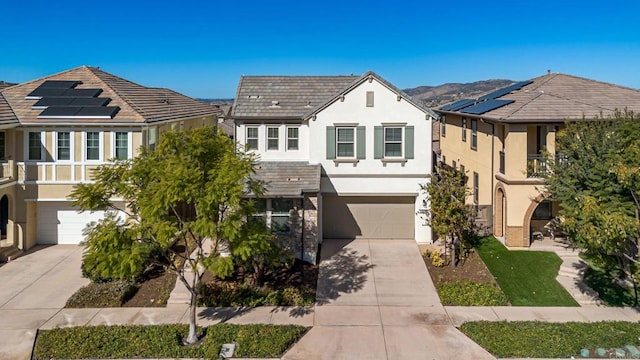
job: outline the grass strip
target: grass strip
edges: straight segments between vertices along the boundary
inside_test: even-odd
[[[638,345],[638,335],[640,331],[640,323],[628,322],[602,322],[586,323],[580,322],[558,323],[550,323],[535,321],[503,322],[493,322],[481,321],[464,323],[460,328],[462,332],[485,349],[498,358],[565,358],[578,357],[582,348],[593,350],[600,347],[608,349],[630,345]]]
[[[510,303],[515,306],[579,306],[567,291],[555,280],[562,261],[554,252],[519,250],[510,251],[492,236],[482,239],[477,247],[478,253],[508,298]]]
[[[119,358],[217,358],[222,344],[235,342],[237,346],[235,357],[279,357],[305,334],[308,329],[302,326],[286,325],[237,325],[220,323],[200,330],[206,335],[201,343],[194,346],[182,346],[181,339],[188,334],[188,325],[178,324],[143,326],[138,325],[124,326],[100,326],[61,328],[39,332],[35,344],[34,359]]]

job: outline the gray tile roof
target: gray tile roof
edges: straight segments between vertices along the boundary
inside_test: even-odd
[[[500,97],[497,99],[514,100],[515,102],[477,116],[489,120],[512,123],[563,122],[568,119],[580,119],[584,116],[590,118],[602,112],[605,116],[617,110],[628,109],[640,114],[640,91],[630,88],[560,73],[552,73],[532,79],[532,83],[518,90]],[[471,115],[460,112],[454,112],[463,116]]]
[[[238,88],[232,112],[232,118],[272,118],[285,119],[290,118],[301,119],[308,113],[324,103],[356,80],[361,76],[242,76]]]
[[[312,193],[320,191],[320,164],[312,165],[305,162],[261,162],[257,164],[255,178],[265,181],[267,183],[265,196],[271,197],[275,196],[290,197],[297,197],[308,192]]]

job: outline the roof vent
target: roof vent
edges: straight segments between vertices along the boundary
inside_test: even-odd
[[[311,102],[312,101],[308,100],[305,106],[307,108],[311,108],[312,106],[311,107]]]
[[[271,103],[271,107],[278,107],[279,105],[279,101],[277,100],[272,100]]]

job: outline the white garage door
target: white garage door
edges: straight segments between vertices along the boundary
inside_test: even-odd
[[[63,202],[39,202],[37,209],[37,242],[40,244],[77,244],[84,240],[83,231],[90,222],[97,221],[103,218],[106,213],[103,211],[78,213],[69,203]]]
[[[329,239],[352,239],[359,238],[382,239],[414,239],[415,213],[414,207],[415,197],[356,197],[334,196],[322,196],[322,215],[323,237]]]

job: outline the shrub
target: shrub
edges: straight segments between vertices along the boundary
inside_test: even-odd
[[[467,281],[462,282],[446,283],[437,283],[437,290],[441,300],[444,305],[463,306],[499,306],[508,305],[508,300],[506,296],[500,289],[495,287],[490,284]]]
[[[71,308],[100,307],[119,307],[126,301],[133,296],[136,290],[135,286],[123,280],[116,280],[116,281],[101,283],[92,283],[80,289],[67,300],[66,307]]]
[[[459,329],[474,341],[498,358],[568,358],[578,355],[582,348],[593,349],[601,347],[606,349],[620,347],[626,344],[637,344],[637,335],[640,331],[640,323],[626,322],[607,322],[585,323],[572,322],[568,323],[550,323],[534,321],[502,322],[491,322],[482,321],[464,323]]]
[[[180,324],[145,326],[106,326],[61,328],[38,332],[34,349],[34,359],[63,358],[72,359],[83,358],[217,358],[222,344],[234,342],[238,344],[235,355],[243,357],[279,357],[294,343],[306,333],[307,328],[290,325],[283,326],[269,325],[237,325],[221,323],[198,331],[205,335],[204,342],[197,346],[181,346],[181,339],[188,333],[188,325]]]
[[[237,286],[227,283],[217,283],[214,282],[205,284],[201,287],[199,305],[204,306],[218,306],[222,307],[233,306],[262,306],[266,305],[281,306],[311,306],[315,301],[315,293],[313,289],[301,289],[294,287],[287,287],[283,289],[274,289],[258,288],[247,285]]]
[[[441,267],[445,265],[445,261],[440,252],[436,251],[425,250],[423,257],[425,260],[429,259],[434,267]]]

